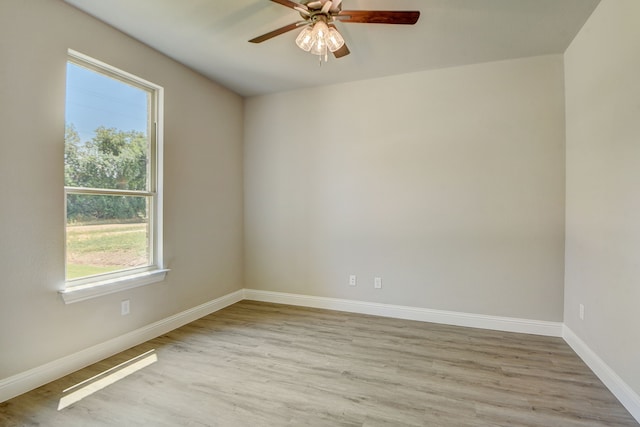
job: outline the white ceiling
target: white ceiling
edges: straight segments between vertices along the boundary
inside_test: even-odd
[[[345,23],[337,24],[351,51],[350,55],[337,60],[330,56],[329,62],[319,67],[317,58],[297,48],[294,41],[299,31],[295,30],[259,44],[247,43],[249,39],[298,20],[301,16],[293,10],[267,0],[64,0],[246,97],[287,90],[467,64],[540,55],[563,53],[600,0],[343,0],[343,9],[408,10],[421,10],[420,20],[415,26]]]

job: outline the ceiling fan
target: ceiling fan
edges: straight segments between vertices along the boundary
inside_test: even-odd
[[[354,23],[394,24],[413,25],[419,20],[420,11],[390,11],[368,10],[342,10],[342,0],[304,0],[300,3],[289,0],[270,0],[274,2],[295,10],[300,14],[303,20],[290,24],[249,40],[252,43],[260,43],[277,36],[301,27],[305,27],[296,39],[296,44],[302,49],[313,54],[327,61],[329,51],[337,58],[344,57],[350,53],[341,35],[335,26],[335,22]]]

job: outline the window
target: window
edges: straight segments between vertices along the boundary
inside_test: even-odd
[[[162,266],[161,143],[160,114],[163,88],[76,52],[70,50],[67,65],[65,150],[64,161],[64,186],[66,213],[65,266],[66,276],[65,289],[61,292],[65,302],[73,302],[162,280],[166,271]]]

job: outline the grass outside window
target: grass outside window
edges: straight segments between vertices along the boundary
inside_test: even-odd
[[[67,226],[67,276],[68,280],[132,268],[146,265],[149,259],[148,248],[148,223],[103,223],[75,224]]]

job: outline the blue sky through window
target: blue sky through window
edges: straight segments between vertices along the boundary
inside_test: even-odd
[[[94,136],[94,130],[100,126],[126,131],[136,130],[146,134],[148,109],[147,105],[148,93],[143,90],[69,62],[67,66],[66,101],[66,123],[74,125],[83,143],[89,140]]]

